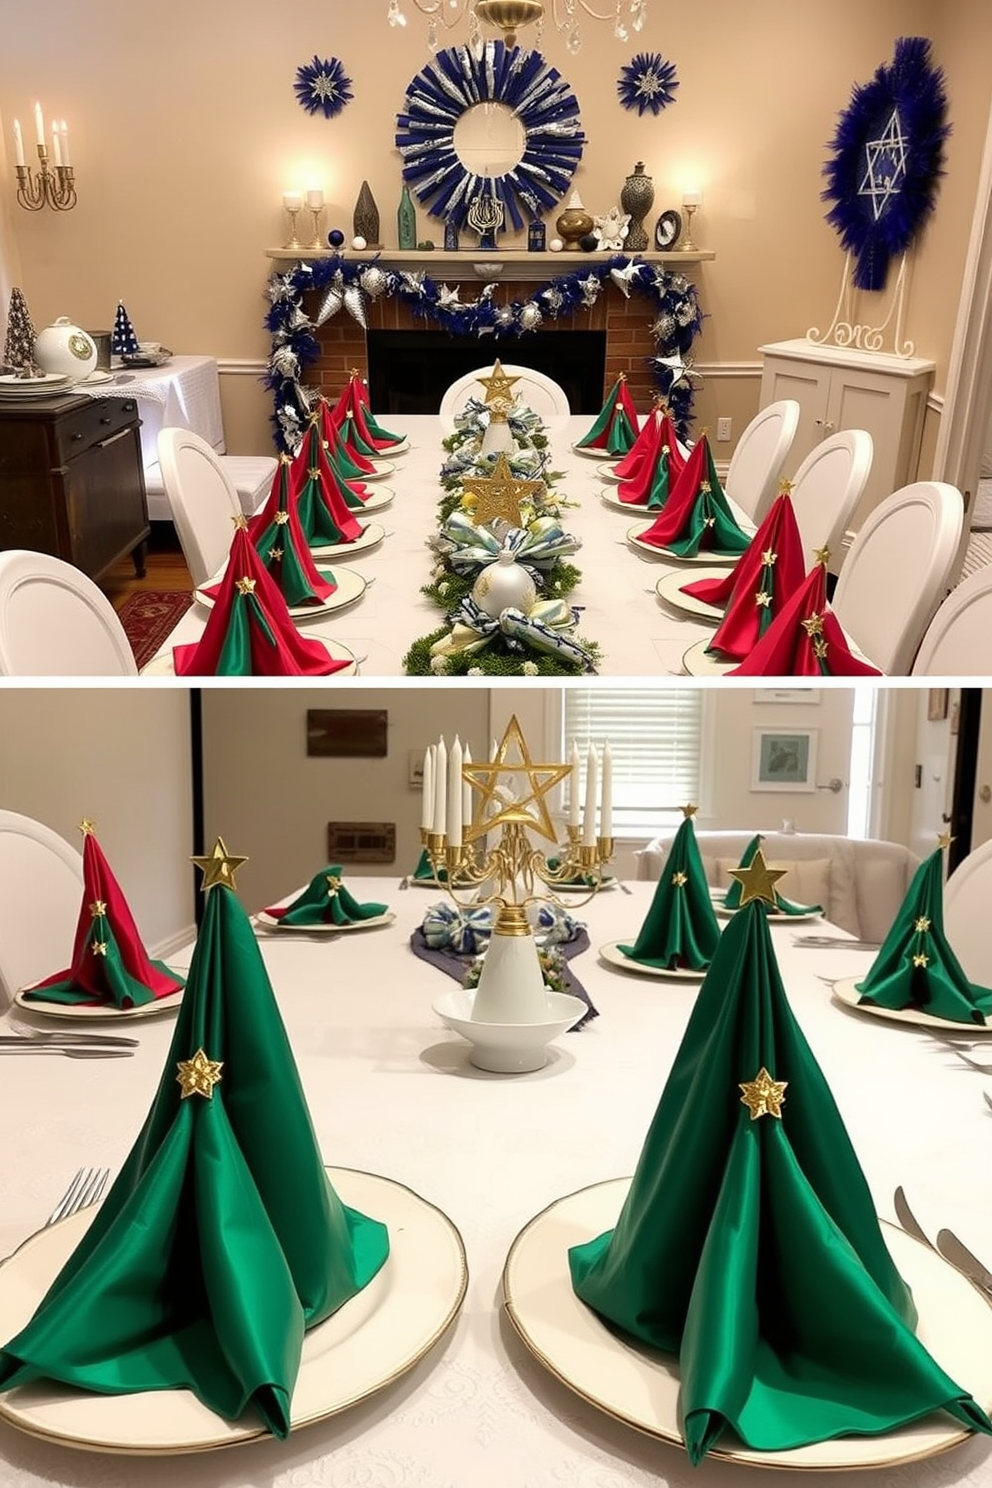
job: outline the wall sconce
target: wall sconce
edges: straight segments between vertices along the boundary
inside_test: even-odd
[[[34,114],[39,168],[35,176],[25,160],[23,139],[19,121],[15,119],[13,124],[17,186],[16,198],[21,207],[36,212],[46,205],[57,211],[68,210],[75,206],[77,200],[70,154],[67,127],[64,120],[52,122],[52,152],[54,171],[49,165],[44,120],[40,103],[35,103]]]

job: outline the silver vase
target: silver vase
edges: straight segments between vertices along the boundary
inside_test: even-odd
[[[630,223],[625,243],[626,250],[637,252],[643,251],[648,245],[648,237],[642,222],[654,203],[654,191],[652,178],[644,173],[644,162],[637,162],[631,175],[627,177],[620,195],[620,203],[623,211],[630,215]]]

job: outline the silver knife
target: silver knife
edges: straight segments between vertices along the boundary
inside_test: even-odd
[[[22,1044],[41,1045],[107,1045],[132,1048],[138,1047],[138,1040],[124,1036],[93,1034],[50,1032],[46,1031],[20,1035],[12,1034],[0,1034],[0,1046],[9,1046]]]
[[[18,1041],[0,1046],[0,1054],[57,1055],[80,1059],[118,1057],[133,1057],[134,1050],[115,1046],[84,1046],[72,1044],[40,1044],[29,1041]]]
[[[963,1243],[954,1233],[942,1228],[938,1233],[936,1239],[938,1249],[949,1261],[985,1291],[992,1294],[992,1273]]]

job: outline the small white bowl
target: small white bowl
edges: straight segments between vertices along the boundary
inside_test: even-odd
[[[547,1045],[574,1025],[589,1010],[581,999],[566,994],[547,992],[548,1016],[544,1023],[482,1023],[471,1018],[475,990],[462,988],[442,995],[433,1004],[433,1009],[446,1025],[471,1044],[470,1062],[477,1067],[490,1072],[510,1074],[531,1072],[543,1068],[548,1059]]]

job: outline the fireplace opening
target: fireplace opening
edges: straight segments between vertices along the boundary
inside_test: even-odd
[[[372,406],[384,414],[437,413],[446,388],[460,376],[490,365],[497,356],[506,364],[523,365],[551,377],[565,390],[572,413],[596,415],[603,404],[607,332],[572,330],[536,332],[512,341],[489,338],[453,337],[441,331],[367,331],[369,387]]]

